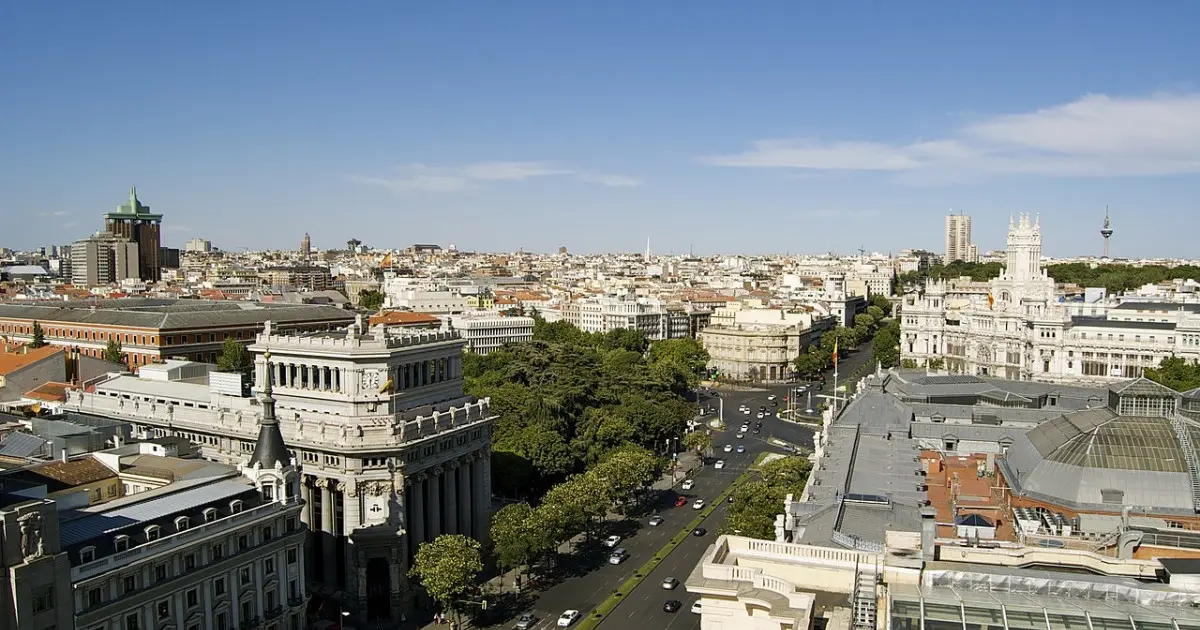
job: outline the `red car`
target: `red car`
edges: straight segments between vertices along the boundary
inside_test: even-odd
[[[682,507],[688,504],[688,498],[684,496],[679,496],[676,501],[675,504],[676,507]]]

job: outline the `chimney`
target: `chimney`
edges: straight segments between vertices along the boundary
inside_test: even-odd
[[[68,462],[68,454],[65,448],[61,450],[60,451],[60,460],[63,464]]]
[[[928,562],[932,561],[936,559],[937,520],[937,510],[929,505],[920,510],[921,524],[921,548],[923,561]]]

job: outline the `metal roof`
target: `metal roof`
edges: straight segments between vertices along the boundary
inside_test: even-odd
[[[40,453],[48,441],[30,434],[19,432],[13,432],[8,434],[0,444],[0,455],[4,456],[24,458]]]
[[[191,488],[133,503],[99,513],[89,513],[79,518],[63,522],[61,526],[61,544],[66,547],[137,524],[149,522],[177,513],[189,511],[206,504],[237,497],[254,488],[249,481],[242,478],[236,478]]]
[[[1149,379],[1143,377],[1123,382],[1116,383],[1110,386],[1110,390],[1120,395],[1145,396],[1154,396],[1168,398],[1177,398],[1180,394],[1174,390]]]
[[[260,324],[268,320],[277,323],[315,322],[348,323],[354,321],[354,313],[336,307],[325,305],[303,305],[194,300],[165,300],[133,298],[82,302],[0,303],[0,318],[24,320],[37,320],[44,323],[67,323],[120,326],[164,330],[174,330]]]

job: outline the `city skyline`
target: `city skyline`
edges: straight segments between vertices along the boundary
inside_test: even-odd
[[[660,253],[806,253],[940,249],[948,208],[971,216],[980,253],[1001,248],[1009,215],[1040,212],[1049,256],[1102,255],[1106,205],[1111,210],[1113,257],[1189,257],[1188,236],[1200,223],[1192,204],[1200,189],[1200,98],[1194,69],[1182,62],[1200,52],[1185,31],[1200,9],[1182,1],[1151,15],[1119,4],[989,8],[947,11],[935,3],[806,9],[769,2],[731,14],[716,3],[691,4],[687,13],[626,3],[579,9],[537,2],[501,8],[480,4],[467,11],[369,3],[351,17],[314,3],[296,3],[285,16],[264,6],[216,12],[131,2],[103,7],[22,6],[12,10],[13,92],[0,132],[23,152],[0,157],[0,203],[9,219],[0,246],[19,248],[68,243],[93,233],[131,185],[163,218],[163,243],[175,248],[198,236],[222,248],[294,248],[306,231],[317,248],[341,247],[352,236],[382,248],[430,242],[483,251],[639,252],[648,235]],[[138,46],[113,45],[113,32],[135,33]]]

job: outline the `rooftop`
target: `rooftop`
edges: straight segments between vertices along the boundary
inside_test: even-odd
[[[59,346],[44,346],[40,348],[31,348],[27,344],[14,348],[10,346],[0,352],[0,376],[14,373],[48,358],[63,353],[63,348]]]
[[[122,298],[118,299],[74,302],[0,303],[0,319],[93,325],[143,328],[162,331],[259,324],[269,320],[276,324],[311,323],[347,324],[354,321],[353,313],[333,306],[321,305],[269,304],[245,302],[140,298]]]
[[[22,480],[46,485],[48,492],[53,493],[115,477],[117,473],[91,456],[87,456],[65,462],[53,462],[34,466],[10,472],[10,475]]]

